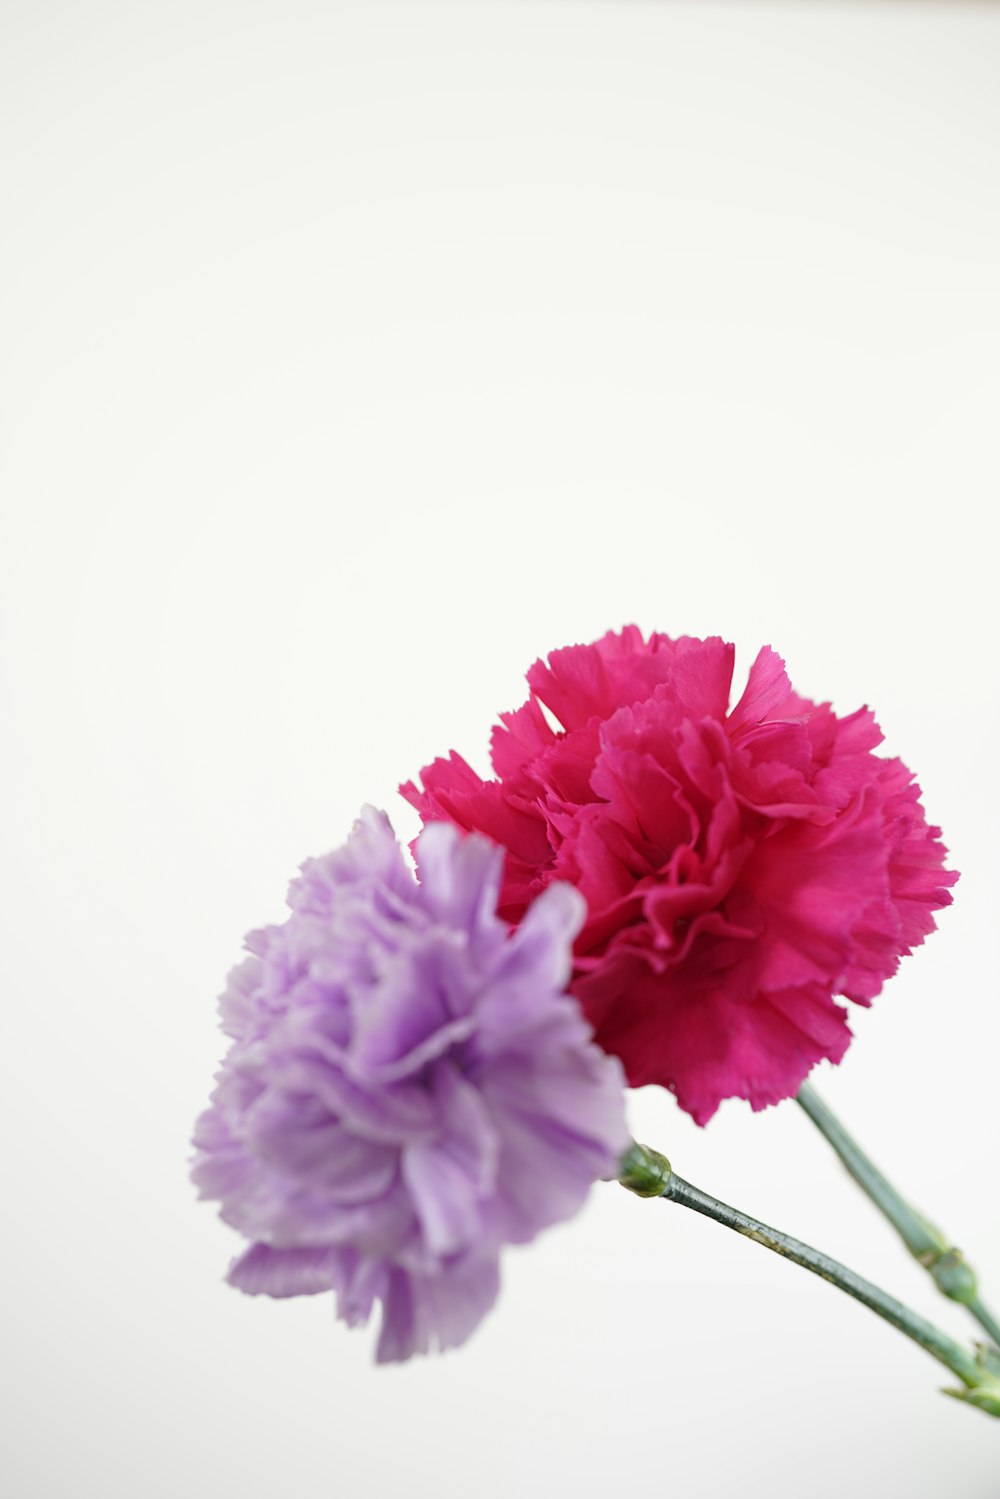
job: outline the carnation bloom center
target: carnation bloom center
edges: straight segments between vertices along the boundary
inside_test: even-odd
[[[529,699],[492,731],[493,779],[482,780],[457,753],[423,769],[422,785],[400,788],[426,821],[445,820],[486,834],[506,849],[500,911],[513,922],[553,879],[573,882],[586,898],[589,914],[575,944],[573,987],[604,1048],[622,1058],[631,1084],[664,1084],[701,1124],[727,1096],[743,1097],[757,1109],[791,1095],[819,1059],[840,1060],[851,1038],[840,996],[867,1005],[906,954],[927,935],[956,875],[944,870],[939,830],[927,825],[912,776],[901,761],[874,754],[883,737],[867,708],[844,717],[793,692],[781,658],[766,646],[754,661],[745,691],[730,709],[734,648],[722,640],[644,636],[633,625],[589,645],[560,649],[528,671]]]

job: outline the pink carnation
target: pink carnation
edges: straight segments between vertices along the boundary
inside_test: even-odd
[[[483,781],[457,753],[424,769],[422,791],[411,782],[400,789],[426,821],[444,820],[486,834],[507,850],[499,912],[516,923],[536,894],[556,878],[574,883],[586,897],[589,915],[575,945],[573,989],[605,1050],[621,1057],[632,1086],[660,1083],[703,1125],[725,1097],[744,1097],[756,1110],[794,1094],[816,1061],[840,1061],[851,1038],[837,995],[867,1006],[906,955],[929,934],[958,874],[943,870],[945,849],[923,815],[919,789],[903,762],[874,754],[883,737],[867,708],[843,718],[793,692],[781,658],[767,646],[759,652],[740,700],[729,710],[734,648],[718,638],[674,640],[629,626],[594,643],[557,650],[527,673],[531,696],[492,731],[492,762],[497,778]],[[563,728],[551,728],[542,703]]]

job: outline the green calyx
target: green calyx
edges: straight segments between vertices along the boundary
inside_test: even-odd
[[[977,1279],[974,1270],[965,1262],[960,1249],[948,1248],[946,1252],[929,1263],[925,1257],[919,1256],[930,1272],[939,1290],[949,1299],[965,1305],[970,1305],[976,1301],[978,1294]]]
[[[650,1148],[633,1141],[619,1163],[618,1180],[625,1187],[640,1197],[648,1198],[666,1195],[673,1172],[669,1162],[665,1156]]]

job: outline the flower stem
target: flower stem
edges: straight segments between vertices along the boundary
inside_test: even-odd
[[[973,1353],[906,1306],[826,1254],[726,1204],[677,1176],[661,1154],[634,1143],[623,1159],[618,1173],[621,1183],[640,1196],[658,1196],[702,1214],[751,1239],[828,1281],[860,1302],[909,1337],[960,1379],[963,1388],[944,1392],[1000,1418],[1000,1372],[989,1352]]]
[[[910,1252],[931,1275],[940,1292],[950,1299],[965,1305],[996,1346],[1000,1349],[1000,1325],[979,1298],[976,1274],[958,1249],[949,1243],[945,1235],[913,1208],[892,1186],[810,1086],[803,1083],[797,1096],[797,1101],[831,1146],[848,1172],[894,1227]]]

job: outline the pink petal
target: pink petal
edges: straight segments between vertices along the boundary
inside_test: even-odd
[[[787,700],[791,692],[791,686],[783,659],[768,646],[763,646],[750,669],[747,685],[740,699],[729,715],[728,728],[730,733],[759,724],[775,709]]]

